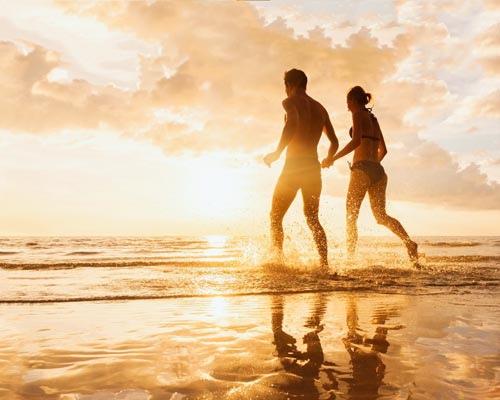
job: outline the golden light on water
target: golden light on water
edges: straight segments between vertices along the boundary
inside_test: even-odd
[[[226,236],[218,235],[212,235],[206,237],[208,248],[204,250],[204,256],[212,258],[223,257],[225,253],[228,239]]]
[[[215,297],[211,300],[210,309],[211,315],[215,317],[218,320],[225,319],[228,315],[228,309],[227,311],[228,302],[227,298],[218,296],[220,297]]]
[[[216,248],[220,248],[226,246],[228,240],[227,236],[221,235],[210,235],[205,237],[207,241],[210,246]]]

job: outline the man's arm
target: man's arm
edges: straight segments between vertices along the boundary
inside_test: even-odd
[[[326,110],[325,111],[326,117],[324,126],[323,130],[330,141],[330,145],[327,156],[322,162],[322,166],[325,167],[328,163],[332,162],[333,157],[338,149],[339,145],[338,139],[335,133],[333,126]]]
[[[354,150],[360,145],[361,141],[361,122],[360,117],[361,117],[360,113],[354,113],[353,117],[352,138],[350,142],[346,144],[344,148],[337,153],[336,155],[326,162],[322,163],[322,165],[324,168],[332,165],[334,161],[348,154]]]
[[[289,97],[282,102],[282,104],[284,109],[286,113],[285,124],[283,128],[279,143],[275,151],[269,154],[264,157],[264,162],[269,166],[280,157],[281,154],[291,140],[299,126],[299,117],[298,112],[293,101]]]

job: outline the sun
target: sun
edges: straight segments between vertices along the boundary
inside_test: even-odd
[[[183,206],[189,206],[195,215],[202,217],[218,218],[235,216],[244,207],[248,207],[248,194],[245,188],[244,170],[232,167],[222,160],[218,160],[213,157],[202,157],[190,165],[189,169],[185,175],[187,189],[186,204]]]

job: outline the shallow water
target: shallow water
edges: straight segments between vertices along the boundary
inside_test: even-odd
[[[44,304],[5,304],[1,306],[0,397],[7,399],[94,399],[436,399],[493,399],[499,396],[500,358],[500,321],[496,297],[491,295],[428,295],[424,296],[340,293],[312,293],[303,294],[123,301]]]
[[[287,266],[283,268],[269,267],[267,238],[233,238],[213,236],[193,238],[164,237],[142,238],[0,238],[0,302],[45,302],[165,298],[185,296],[332,291],[373,291],[381,293],[437,293],[454,291],[490,293],[500,288],[500,237],[450,237],[418,238],[422,269],[412,268],[400,242],[392,238],[361,238],[357,259],[347,261],[341,245],[332,246],[329,257],[332,270],[339,273],[340,280],[316,273],[315,266],[317,258],[310,238],[294,243],[286,242]]]
[[[267,238],[231,238],[217,237],[107,238],[0,238],[0,399],[100,400],[259,399],[492,399],[500,398],[500,310],[498,303],[500,276],[500,237],[440,237],[418,238],[422,269],[409,265],[401,243],[392,238],[361,238],[357,259],[346,261],[342,244],[332,245],[329,261],[338,278],[316,272],[316,255],[311,241],[286,242],[287,266],[277,267],[268,264]]]

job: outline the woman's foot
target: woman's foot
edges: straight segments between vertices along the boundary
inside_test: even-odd
[[[411,262],[416,262],[418,261],[418,247],[417,243],[411,240],[408,240],[406,243],[407,252]]]

